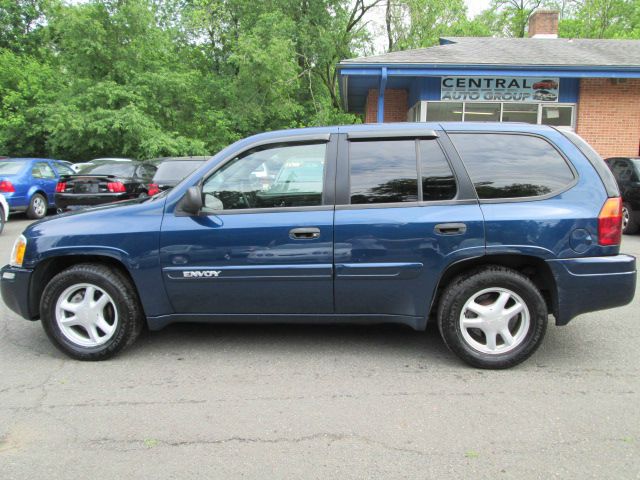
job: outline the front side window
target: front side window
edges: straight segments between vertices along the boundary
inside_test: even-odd
[[[475,134],[457,133],[450,136],[466,167],[480,199],[494,199],[542,196],[562,190],[574,180],[574,175],[565,160],[551,144],[541,138],[527,135],[503,134]]]
[[[370,204],[383,203],[414,202],[418,201],[417,162],[416,157],[416,142],[412,140],[394,140],[390,141],[351,141],[349,145],[350,177],[350,194],[351,204]]]
[[[322,204],[326,147],[326,143],[282,145],[254,149],[232,160],[214,173],[204,182],[203,189],[206,207],[217,210],[230,210],[256,208],[273,208],[318,206]]]

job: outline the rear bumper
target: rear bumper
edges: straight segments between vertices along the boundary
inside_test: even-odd
[[[33,271],[28,269],[13,267],[6,265],[0,271],[0,288],[3,301],[7,307],[24,318],[30,320],[36,320],[38,317],[38,312],[34,310],[30,304],[29,297],[31,278]]]
[[[71,207],[81,208],[82,207],[96,206],[128,199],[136,197],[130,193],[116,193],[94,194],[68,194],[56,193],[55,198],[55,202],[56,208],[63,210],[69,209]]]
[[[554,313],[557,325],[565,325],[573,318],[583,313],[622,306],[631,302],[634,298],[636,287],[636,258],[628,255],[616,255],[618,256],[594,257],[553,260],[548,261],[556,282],[557,292],[557,299]]]

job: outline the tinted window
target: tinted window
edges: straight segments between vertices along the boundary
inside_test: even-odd
[[[56,169],[60,175],[71,175],[75,173],[71,168],[65,165],[60,163],[56,163],[55,166]]]
[[[118,162],[116,163],[106,163],[95,165],[91,164],[82,168],[81,172],[82,174],[101,175],[116,175],[133,177],[136,165],[128,162]]]
[[[436,140],[422,140],[420,144],[421,174],[422,178],[423,200],[427,201],[448,200],[452,199],[456,196],[457,190],[456,182],[452,171],[441,148]]]
[[[0,175],[13,175],[18,173],[24,169],[26,163],[16,162],[0,162]]]
[[[351,204],[365,204],[403,202],[414,202],[418,200],[416,149],[415,140],[399,140],[397,141],[378,141],[350,142],[349,148],[350,164]]]
[[[156,171],[157,170],[155,166],[149,165],[140,165],[138,169],[138,176],[144,179],[151,180],[153,177]]]
[[[154,183],[162,183],[167,181],[174,182],[178,182],[198,168],[204,162],[200,161],[167,161],[160,164],[154,177]]]
[[[625,183],[631,181],[635,181],[636,173],[630,160],[626,159],[615,159],[611,161],[610,160],[609,164],[616,178],[620,182]]]
[[[452,134],[451,138],[462,157],[479,197],[483,199],[525,197],[545,195],[562,189],[574,180],[573,173],[561,155],[546,141],[540,138],[526,135],[500,134]]]
[[[322,205],[322,199],[326,143],[316,144],[281,145],[252,150],[226,164],[206,180],[203,187],[205,198],[205,205],[209,208],[220,210],[256,208],[275,208]]]

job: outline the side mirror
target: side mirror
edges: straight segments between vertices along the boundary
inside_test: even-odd
[[[202,190],[200,186],[191,186],[186,192],[179,205],[180,209],[185,213],[191,215],[198,215],[203,207],[203,199]]]

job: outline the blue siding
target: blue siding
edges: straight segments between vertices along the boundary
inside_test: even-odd
[[[560,81],[559,102],[564,103],[577,103],[579,95],[579,78],[561,78]]]

